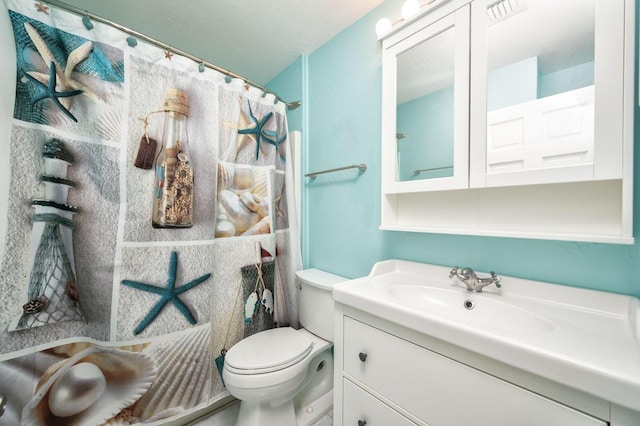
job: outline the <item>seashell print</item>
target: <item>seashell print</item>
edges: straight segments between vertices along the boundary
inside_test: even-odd
[[[254,174],[252,168],[242,167],[236,167],[234,172],[232,188],[237,191],[247,190],[251,189],[254,185]]]
[[[144,422],[155,421],[170,417],[208,401],[211,387],[209,338],[210,334],[210,325],[206,325],[181,333],[175,339],[163,340],[151,343],[143,352],[153,360],[157,370],[156,379],[147,392],[136,403],[131,409],[131,414]]]
[[[175,176],[176,166],[178,160],[174,157],[167,157],[164,164],[165,170],[166,185],[168,186],[172,184]]]
[[[95,123],[95,127],[98,132],[103,138],[113,142],[119,142],[121,133],[121,115],[117,109],[113,107],[111,107],[100,114],[99,118]]]
[[[84,350],[90,347],[94,347],[94,344],[87,342],[74,342],[62,345],[59,345],[47,350],[47,352],[58,355],[66,357],[71,357]],[[140,344],[118,346],[117,350],[118,349],[125,351],[132,352],[140,352],[150,344],[148,343],[138,343]]]
[[[40,312],[47,308],[48,302],[47,298],[45,296],[41,296],[36,299],[29,301],[23,305],[23,312],[26,314],[35,314]]]
[[[262,234],[267,234],[271,232],[270,220],[270,216],[265,216],[265,217],[241,234],[242,236],[246,236]]]
[[[217,238],[230,237],[235,236],[236,232],[236,228],[233,223],[226,219],[226,215],[220,215],[219,214],[215,227],[215,237]],[[221,216],[225,219],[220,219]]]
[[[251,191],[253,194],[257,195],[263,199],[268,199],[269,197],[268,184],[269,186],[269,177],[267,173],[261,172],[255,174],[255,180],[254,185]]]
[[[80,297],[80,296],[79,292],[75,283],[73,280],[69,280],[66,285],[66,289],[68,294],[72,299],[78,301]]]
[[[42,425],[62,422],[67,425],[102,424],[139,399],[152,384],[156,376],[156,370],[150,357],[140,352],[136,353],[110,348],[91,346],[67,359],[52,365],[43,375],[38,382],[34,396],[24,407],[22,413],[22,424]]]
[[[218,192],[226,189],[230,189],[232,185],[233,181],[233,166],[226,163],[220,162],[217,166],[217,182]]]
[[[260,210],[262,201],[261,197],[255,194],[253,194],[247,191],[240,194],[239,198],[241,203],[248,209],[253,212],[256,213]]]
[[[242,203],[239,196],[235,192],[228,190],[223,190],[218,195],[218,208],[219,214],[224,214],[231,223],[235,226],[236,234],[244,232],[260,220],[260,217],[255,213],[250,210]]]

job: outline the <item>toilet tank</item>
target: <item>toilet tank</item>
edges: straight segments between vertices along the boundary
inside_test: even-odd
[[[314,334],[328,341],[333,342],[334,328],[334,303],[332,293],[333,285],[348,280],[346,278],[316,269],[308,269],[296,272],[296,279],[300,289],[298,293],[298,300],[299,320],[302,327]]]

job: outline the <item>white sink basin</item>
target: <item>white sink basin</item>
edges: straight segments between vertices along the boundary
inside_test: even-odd
[[[547,319],[528,310],[495,299],[496,296],[482,293],[473,293],[463,289],[444,289],[425,286],[411,285],[393,285],[388,288],[387,292],[401,303],[417,309],[421,309],[430,314],[445,318],[472,326],[506,331],[525,332],[545,332],[554,329],[553,323]]]
[[[448,267],[396,260],[378,262],[368,276],[338,284],[332,288],[336,304],[370,314],[436,339],[456,345],[503,363],[640,412],[640,300],[634,297],[502,276],[502,289],[487,285],[481,293],[469,292],[455,277],[450,279]],[[474,309],[467,309],[471,303]]]

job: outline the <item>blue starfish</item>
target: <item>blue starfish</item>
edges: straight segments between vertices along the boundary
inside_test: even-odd
[[[47,86],[27,73],[24,74],[28,79],[36,84],[41,93],[31,101],[32,108],[37,102],[48,98],[51,99],[56,106],[69,118],[75,122],[78,121],[74,115],[66,108],[60,102],[59,98],[75,96],[84,92],[81,90],[76,90],[61,92],[57,92],[55,89],[57,84],[56,79],[55,65],[53,61],[50,64],[49,81]]]
[[[285,141],[287,136],[285,132],[279,139],[276,131],[271,131],[265,130],[263,136],[267,142],[268,143],[275,146],[276,150],[276,152],[279,152],[279,148],[281,143]],[[280,157],[283,162],[286,160],[284,156],[280,154]]]
[[[267,139],[263,133],[263,128],[266,124],[268,120],[272,117],[273,113],[274,112],[270,112],[266,115],[259,121],[254,115],[252,111],[250,102],[248,101],[250,117],[254,123],[256,127],[244,129],[239,129],[238,134],[254,135],[256,143],[256,161],[259,157],[261,138]]]
[[[169,270],[166,289],[159,287],[135,281],[126,280],[122,280],[121,284],[132,288],[157,294],[162,296],[140,323],[134,331],[135,335],[141,333],[160,313],[167,303],[172,302],[176,307],[187,319],[193,326],[197,321],[189,309],[177,296],[195,287],[211,277],[211,273],[206,274],[189,282],[181,287],[175,288],[177,265],[177,254],[174,250],[171,254]]]

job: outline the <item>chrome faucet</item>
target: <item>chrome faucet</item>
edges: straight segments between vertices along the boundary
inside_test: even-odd
[[[467,267],[460,269],[457,265],[450,270],[449,278],[453,278],[455,276],[466,285],[468,291],[477,292],[482,292],[483,288],[494,283],[499,289],[501,286],[501,278],[496,275],[494,271],[490,271],[490,277],[482,278],[478,278],[475,272],[472,268]]]

